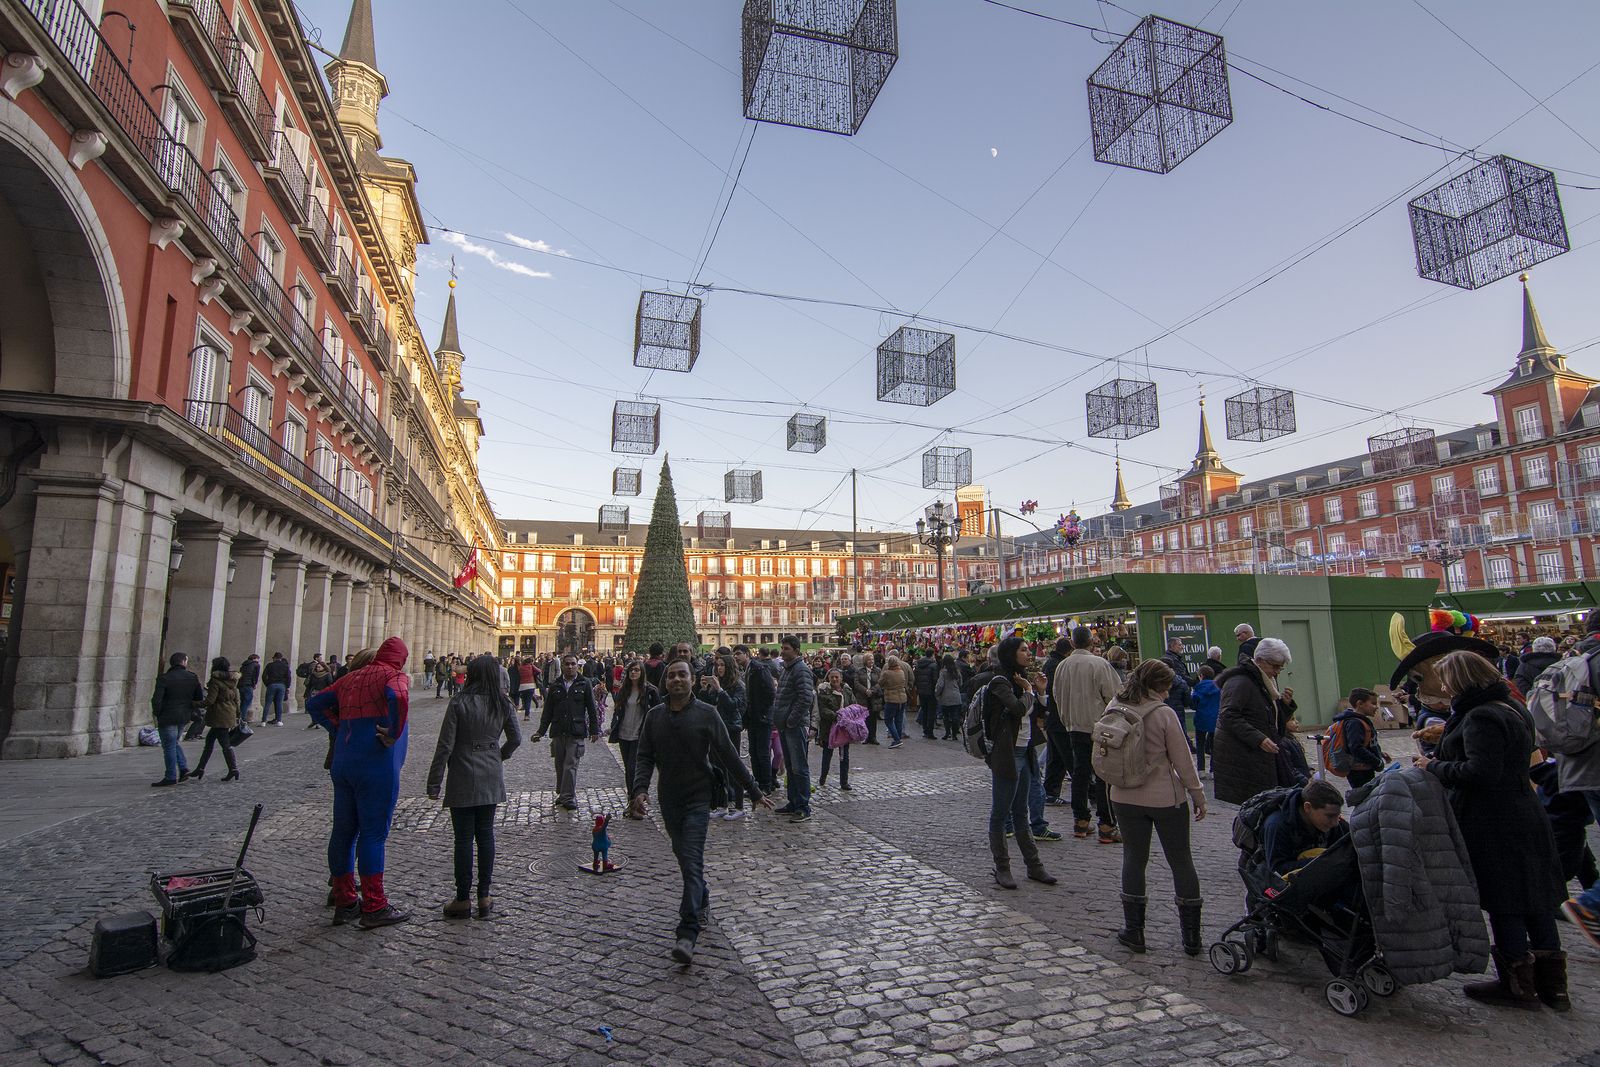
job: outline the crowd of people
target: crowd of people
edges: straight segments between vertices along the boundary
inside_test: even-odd
[[[1201,952],[1203,898],[1189,828],[1208,815],[1208,798],[1240,805],[1276,789],[1262,856],[1284,878],[1345,833],[1344,808],[1361,803],[1386,770],[1425,776],[1449,798],[1494,937],[1495,980],[1467,986],[1467,995],[1488,1003],[1569,1008],[1558,914],[1600,948],[1600,876],[1584,830],[1600,813],[1600,744],[1575,744],[1551,680],[1570,659],[1588,665],[1600,650],[1600,611],[1593,614],[1587,638],[1552,656],[1537,639],[1517,657],[1451,627],[1424,636],[1393,678],[1415,715],[1417,756],[1396,760],[1377,744],[1375,691],[1357,688],[1321,739],[1316,770],[1306,758],[1293,690],[1279,681],[1293,654],[1286,642],[1239,625],[1231,664],[1217,646],[1192,670],[1176,640],[1158,657],[1138,662],[1119,639],[1080,627],[1046,645],[1014,633],[986,647],[942,648],[859,641],[849,650],[803,652],[798,638],[785,637],[776,651],[742,645],[700,652],[686,643],[618,655],[424,655],[418,679],[449,700],[427,778],[427,793],[450,810],[455,840],[455,894],[444,910],[452,919],[491,913],[495,810],[506,798],[502,767],[525,740],[549,740],[557,808],[576,811],[584,751],[604,737],[619,748],[630,800],[625,817],[643,818],[652,788],[684,880],[673,958],[689,963],[710,902],[703,867],[709,822],[745,819],[745,801],[802,824],[812,817],[813,795],[835,772],[838,790],[849,791],[851,746],[904,747],[916,727],[925,741],[955,741],[986,763],[991,781],[988,839],[996,885],[1016,890],[1009,854],[1014,841],[1028,880],[1054,885],[1038,845],[1065,837],[1049,825],[1051,807],[1071,807],[1073,837],[1120,847],[1123,924],[1116,940],[1134,952],[1146,952],[1147,869],[1152,843],[1159,842],[1171,873],[1183,952]],[[398,793],[412,682],[404,643],[392,639],[341,661],[316,655],[295,670],[312,726],[329,730],[333,812],[328,854],[333,922],[382,927],[408,918],[384,893],[384,846]],[[266,684],[262,721],[280,723],[290,672],[283,656],[249,656],[238,672],[219,656],[204,685],[177,653],[152,696],[168,773],[157,786],[201,778],[214,746],[238,779],[230,738],[249,719],[255,689]],[[206,729],[201,763],[190,772],[179,742],[184,729]],[[809,749],[821,748],[820,771],[812,781]],[[1572,877],[1586,889],[1568,900]]]

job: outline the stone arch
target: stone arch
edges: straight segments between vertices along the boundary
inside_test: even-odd
[[[571,606],[562,611],[556,618],[556,648],[558,652],[579,651],[594,644],[597,627],[597,620],[594,614],[586,608],[578,606]]]
[[[128,322],[122,287],[108,237],[79,178],[41,128],[17,105],[0,97],[0,325],[0,388],[126,399],[130,390],[131,360]]]

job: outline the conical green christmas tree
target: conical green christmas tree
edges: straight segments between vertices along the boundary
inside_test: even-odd
[[[695,645],[696,629],[684,560],[684,546],[669,461],[664,459],[647,536],[642,564],[624,637],[624,649],[644,653],[652,643],[660,642],[666,649],[683,640]]]

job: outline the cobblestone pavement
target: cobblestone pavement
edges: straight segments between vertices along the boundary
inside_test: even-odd
[[[666,959],[678,896],[677,866],[654,823],[616,823],[614,854],[625,870],[604,879],[583,874],[590,813],[622,809],[621,769],[607,746],[591,746],[582,763],[579,813],[555,813],[547,745],[527,745],[507,766],[509,799],[499,812],[496,911],[491,921],[447,922],[437,910],[450,894],[450,821],[421,789],[443,703],[423,697],[414,711],[412,747],[390,844],[388,884],[396,900],[416,910],[412,923],[376,932],[330,927],[323,905],[327,792],[321,735],[289,727],[243,758],[244,782],[147,791],[160,755],[147,750],[55,764],[51,788],[71,797],[67,818],[40,817],[40,767],[0,768],[0,808],[35,831],[0,837],[0,1065],[46,1063],[486,1063],[819,1064],[856,1067],[877,1063],[1259,1064],[1600,1064],[1600,957],[1571,936],[1576,1011],[1565,1018],[1469,1008],[1454,981],[1407,989],[1350,1022],[1325,1007],[1321,963],[1302,950],[1230,980],[1180,953],[1163,863],[1152,861],[1151,953],[1135,957],[1116,946],[1118,848],[1069,839],[1042,847],[1060,886],[995,889],[984,848],[987,773],[951,744],[915,739],[899,750],[857,746],[851,792],[820,788],[813,821],[793,826],[771,817],[713,825],[707,856],[714,915],[690,970]],[[97,981],[83,970],[95,917],[149,908],[148,871],[231,863],[254,802],[267,807],[248,862],[267,895],[258,961],[215,976],[156,971]],[[1240,897],[1224,809],[1196,829],[1211,932],[1234,920]]]

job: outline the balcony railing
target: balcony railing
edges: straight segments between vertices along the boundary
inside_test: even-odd
[[[222,442],[239,455],[243,463],[272,479],[345,530],[363,536],[387,549],[393,545],[393,533],[363,507],[275,440],[269,430],[249,422],[239,410],[222,403],[190,399],[185,401],[185,414],[189,421]]]
[[[231,41],[223,48],[223,57],[230,79],[230,92],[223,93],[220,98],[227,116],[253,158],[265,162],[271,157],[275,120],[272,106],[240,41],[228,30]]]
[[[297,228],[303,245],[319,273],[330,269],[332,262],[329,257],[329,248],[332,242],[330,218],[327,209],[308,187],[305,195],[301,217],[303,221]]]
[[[308,194],[308,180],[305,167],[294,151],[288,136],[284,130],[277,130],[273,136],[273,148],[271,157],[264,169],[264,177],[269,188],[275,195],[290,221],[297,225],[304,221]]]

